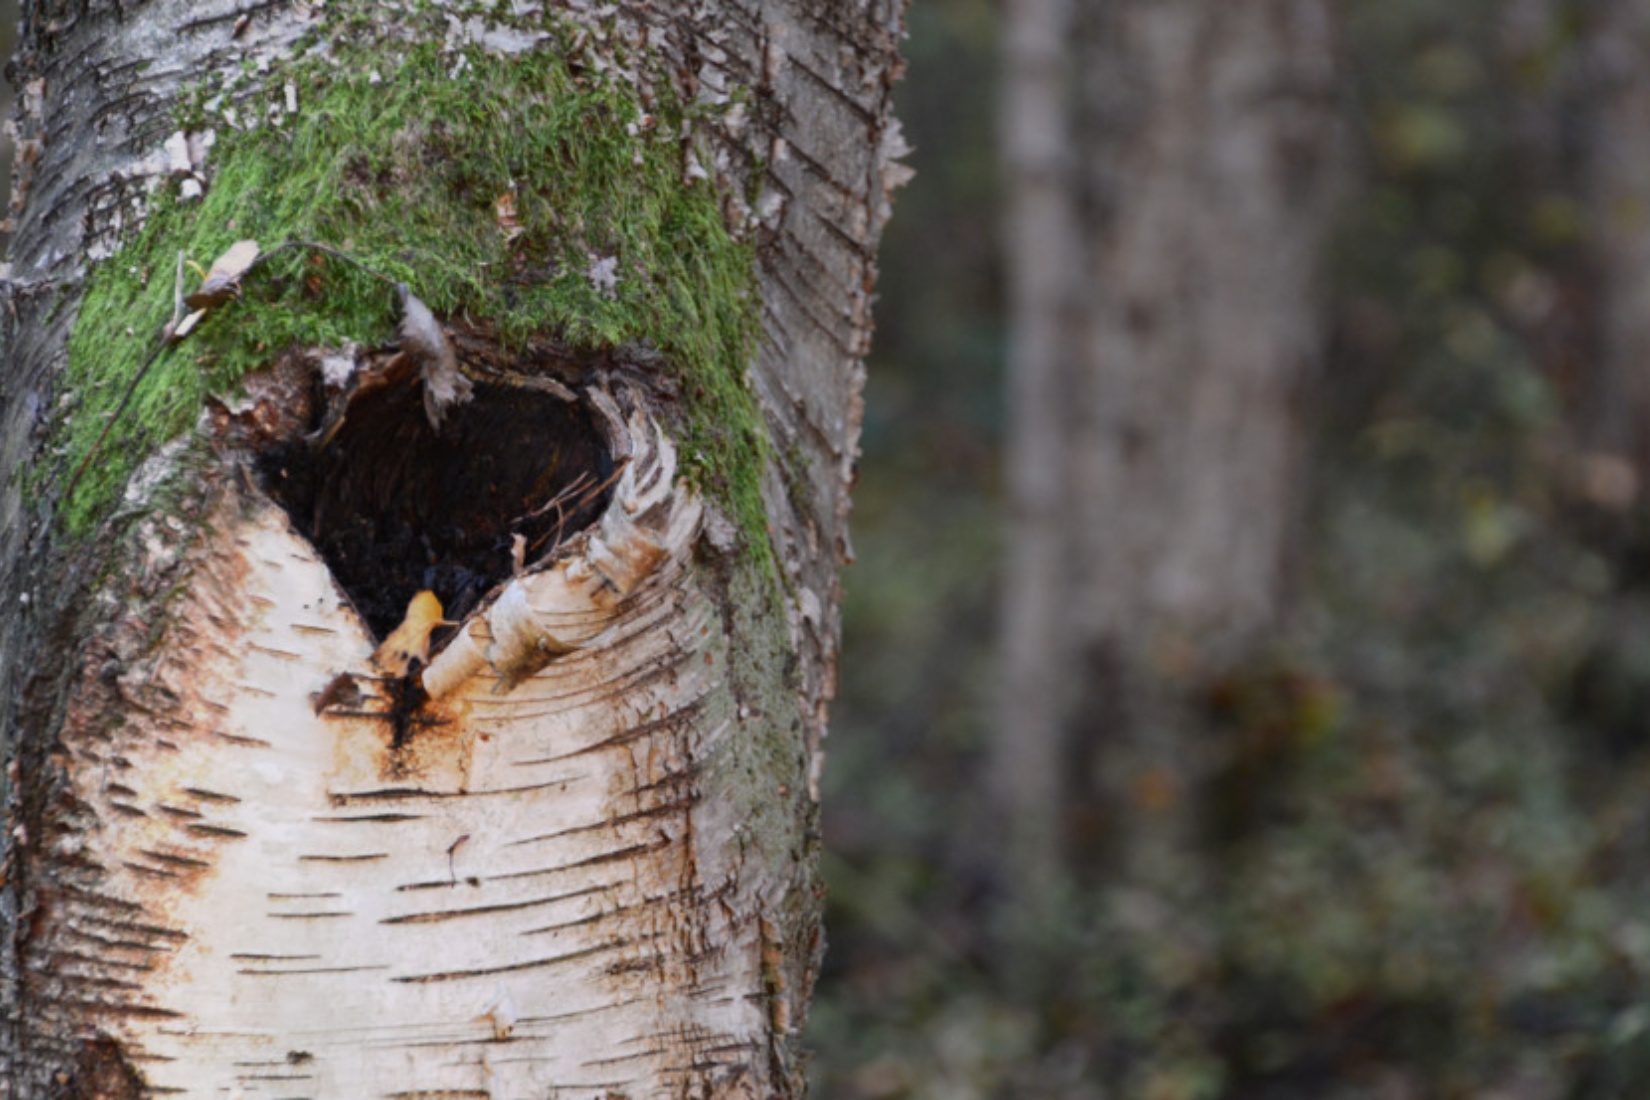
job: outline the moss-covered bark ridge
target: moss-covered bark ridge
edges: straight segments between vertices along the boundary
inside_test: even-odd
[[[177,180],[160,185],[141,228],[94,270],[70,343],[69,400],[60,424],[57,471],[72,471],[85,459],[151,351],[172,307],[177,256],[205,265],[236,239],[255,238],[267,247],[309,239],[349,253],[360,265],[294,248],[249,276],[242,300],[220,308],[149,370],[61,513],[72,531],[90,531],[146,453],[189,428],[207,394],[226,391],[285,347],[385,341],[398,315],[388,280],[404,281],[439,314],[489,326],[507,346],[548,334],[577,350],[643,344],[656,347],[682,396],[685,470],[760,536],[762,431],[744,376],[755,333],[754,248],[729,230],[722,195],[701,170],[693,147],[694,117],[738,106],[683,104],[665,80],[646,79],[647,60],[591,50],[586,33],[539,14],[537,28],[513,19],[508,37],[478,16],[461,25],[441,14],[403,14],[393,32],[384,30],[358,5],[342,5],[325,32],[282,73],[260,74],[254,92],[204,86],[178,111],[181,133],[214,136],[204,194],[191,199]]]

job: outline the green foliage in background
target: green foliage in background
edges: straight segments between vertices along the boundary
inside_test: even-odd
[[[1565,451],[1576,346],[1565,337],[1586,288],[1582,213],[1549,141],[1575,61],[1577,14],[1567,6],[1367,0],[1344,6],[1348,101],[1361,161],[1335,256],[1334,345],[1318,387],[1308,543],[1296,621],[1272,649],[1187,698],[1211,748],[1199,850],[1143,881],[1076,875],[1054,896],[1005,907],[988,870],[1001,825],[986,818],[982,758],[992,714],[994,571],[1004,531],[997,480],[1003,308],[996,281],[992,82],[999,12],[984,0],[933,0],[915,5],[901,109],[920,169],[889,230],[855,534],[860,562],[848,573],[843,697],[834,713],[826,808],[831,947],[811,1026],[817,1093],[829,1100],[1031,1097],[1077,1100],[1421,1100],[1624,1100],[1650,1095],[1650,577],[1634,526],[1576,499]]]

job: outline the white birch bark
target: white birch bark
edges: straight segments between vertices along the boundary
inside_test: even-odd
[[[834,678],[838,593],[878,236],[900,146],[888,113],[900,3],[566,3],[565,15],[660,56],[684,81],[751,97],[750,117],[704,134],[732,217],[760,236],[761,342],[749,371],[777,457],[763,485],[783,597],[727,582],[728,519],[679,479],[673,446],[641,395],[616,390],[612,441],[634,454],[604,518],[568,552],[497,589],[426,672],[434,720],[404,747],[389,744],[369,663],[375,643],[320,559],[274,503],[230,468],[198,470],[183,510],[129,495],[146,516],[110,538],[74,545],[52,523],[54,484],[28,494],[20,476],[42,449],[87,271],[144,218],[143,189],[121,184],[154,168],[176,97],[207,75],[280,57],[325,8],[280,2],[28,3],[20,65],[24,159],[0,387],[0,694],[9,756],[0,1096],[32,1097],[769,1097],[803,1092],[796,1045],[820,951],[815,777]],[[340,671],[359,675],[366,696],[356,708],[318,709],[314,694]],[[756,210],[740,208],[752,156],[766,166]],[[139,481],[153,482],[181,452],[171,447],[151,458]]]

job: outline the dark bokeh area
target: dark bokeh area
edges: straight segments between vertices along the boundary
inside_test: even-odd
[[[919,175],[901,195],[885,243],[846,611],[842,694],[833,711],[825,802],[830,947],[810,1026],[815,1094],[830,1100],[984,1097],[1551,1100],[1650,1097],[1650,559],[1633,474],[1577,445],[1601,270],[1584,243],[1588,199],[1567,169],[1593,135],[1575,103],[1592,5],[1397,0],[1343,5],[1344,81],[1353,170],[1333,249],[1330,336],[1312,392],[1303,528],[1286,627],[1196,702],[1219,761],[1198,791],[1202,875],[1187,906],[1080,869],[1032,908],[1005,907],[990,865],[1006,824],[993,818],[985,769],[997,690],[996,601],[1007,526],[1002,482],[1004,315],[994,128],[1003,9],[985,0],[915,0],[900,109]]]

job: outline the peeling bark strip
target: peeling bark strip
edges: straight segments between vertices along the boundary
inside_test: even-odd
[[[902,6],[898,1],[512,5],[33,0],[25,5],[16,237],[0,322],[0,698],[9,763],[0,968],[0,1096],[35,1097],[770,1097],[802,1094],[795,1049],[820,951],[815,805],[808,797],[834,675],[837,592],[878,238],[903,147],[887,113]],[[328,249],[367,249],[402,294],[298,250],[249,275],[161,359],[92,469],[118,507],[77,512],[97,536],[77,539],[57,520],[68,475],[166,319],[178,251],[202,265],[254,235],[267,247],[323,234],[190,222],[245,187],[279,196],[283,177],[317,179],[310,137],[336,132],[305,72],[395,92],[414,53],[450,82],[532,63],[578,70],[557,85],[594,147],[635,155],[569,167],[594,198],[676,157],[671,187],[720,203],[714,234],[665,194],[658,240],[545,201],[544,181],[517,177],[495,190],[484,155],[467,178],[429,150],[460,130],[398,123],[394,164],[348,163],[346,199],[365,210],[438,174],[451,193],[453,234],[380,249],[366,226]],[[711,332],[628,330],[614,318],[644,318],[687,230],[742,242],[754,269],[752,362],[726,362],[729,282],[706,282],[694,309]],[[237,330],[274,333],[236,375],[211,375]],[[555,284],[555,324],[526,331],[510,305]],[[291,161],[247,162],[252,127],[277,127]],[[663,135],[649,104],[682,103],[680,126]],[[476,103],[496,121],[544,102]],[[69,334],[108,358],[73,361]],[[426,209],[406,211],[406,233],[430,223]],[[297,323],[270,326],[277,302]]]

